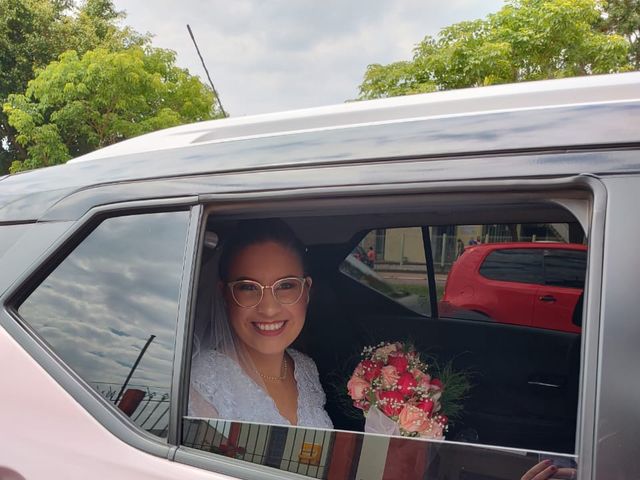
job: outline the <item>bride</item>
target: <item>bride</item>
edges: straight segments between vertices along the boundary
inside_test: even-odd
[[[320,383],[316,366],[312,359],[289,347],[299,335],[304,325],[312,279],[306,275],[304,247],[284,222],[273,220],[261,220],[250,222],[242,222],[231,237],[225,241],[219,262],[219,285],[214,300],[211,342],[196,349],[192,364],[189,404],[189,415],[201,417],[324,428],[332,428],[332,423],[324,408],[325,395]]]

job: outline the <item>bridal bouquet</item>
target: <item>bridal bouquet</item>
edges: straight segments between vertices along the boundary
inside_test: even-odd
[[[411,344],[399,342],[384,342],[377,345],[364,348],[359,362],[347,384],[348,393],[355,407],[363,411],[366,418],[365,425],[365,432],[435,439],[443,439],[449,420],[442,407],[441,400],[447,385],[431,375],[429,366],[420,359],[420,355]],[[459,384],[462,379],[462,387],[457,384],[454,390],[464,393],[470,387],[463,375],[453,374]],[[459,411],[460,405],[454,405],[455,414]]]

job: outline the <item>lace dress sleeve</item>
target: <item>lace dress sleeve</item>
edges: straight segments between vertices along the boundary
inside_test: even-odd
[[[210,418],[219,418],[219,414],[229,410],[229,404],[232,396],[230,392],[225,392],[225,383],[220,381],[221,359],[214,351],[209,350],[202,352],[195,357],[192,363],[190,392],[188,413],[191,416]]]
[[[324,408],[326,401],[326,396],[319,379],[319,374],[314,361],[309,357],[292,349],[288,351],[295,361],[296,369],[295,376],[298,386],[299,398],[298,396],[299,408],[299,412],[298,425],[319,428],[331,428],[334,426]]]

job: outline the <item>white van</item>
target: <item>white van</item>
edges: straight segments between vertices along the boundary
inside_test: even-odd
[[[0,380],[3,392],[0,413],[0,479],[246,479],[309,478],[376,480],[422,478],[472,480],[518,479],[546,458],[576,479],[640,479],[640,383],[635,372],[640,360],[640,328],[635,300],[640,282],[640,217],[636,213],[640,183],[640,72],[450,91],[276,114],[211,121],[152,133],[100,150],[58,166],[0,178]],[[295,345],[316,363],[334,429],[247,422],[236,418],[201,418],[187,415],[194,333],[210,320],[218,244],[239,221],[262,218],[283,220],[305,245],[313,284],[304,330]],[[586,245],[587,263],[583,294],[566,308],[575,328],[545,328],[522,321],[498,321],[474,311],[439,311],[449,269],[470,241],[483,243],[548,241]],[[468,374],[473,387],[443,441],[363,433],[364,418],[344,402],[344,387],[363,345],[410,339],[422,350]],[[553,321],[545,281],[525,280],[540,292],[516,314]],[[506,275],[524,275],[526,263],[505,257],[497,267]],[[551,261],[546,264],[560,272],[572,266]],[[365,263],[358,258],[371,248],[376,253]]]

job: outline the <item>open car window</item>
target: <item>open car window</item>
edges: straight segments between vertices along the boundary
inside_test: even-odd
[[[285,222],[305,245],[312,284],[304,328],[291,346],[312,360],[322,392],[318,397],[333,426],[297,425],[225,415],[200,415],[190,410],[183,420],[183,446],[315,478],[423,478],[448,478],[450,471],[465,472],[466,478],[517,478],[551,454],[557,464],[572,470],[576,464],[576,433],[582,328],[576,318],[581,318],[588,248],[583,228],[566,209],[546,205],[541,215],[536,204],[511,205],[508,223],[487,223],[487,210],[480,205],[466,206],[457,223],[430,225],[435,215],[415,207],[380,213],[376,204],[352,213],[343,210],[337,220],[333,212],[317,212],[309,219],[313,204],[305,205],[305,215],[288,214],[272,218]],[[383,392],[396,388],[375,369],[364,381],[359,399],[352,382],[365,352],[387,344],[411,345],[429,367],[434,386],[442,375],[444,392],[435,396],[439,415],[446,416],[443,445],[405,426],[384,432],[371,425],[369,408]],[[220,283],[220,254],[238,223],[253,220],[244,211],[238,220],[227,213],[219,218],[213,206],[204,228],[220,242],[203,246],[194,331],[200,332],[213,315],[211,294]],[[465,378],[470,386],[454,411],[441,397],[454,394],[454,383],[447,383],[443,366]],[[555,290],[559,281],[545,282],[545,276],[569,276],[578,288]],[[389,411],[384,415],[400,426],[400,411]],[[404,393],[402,407],[417,405],[409,393]],[[548,223],[530,223],[541,216],[548,215]],[[459,458],[478,458],[473,467]],[[474,211],[485,222],[471,223]],[[565,264],[561,254],[567,250],[572,252]],[[416,455],[425,460],[408,466]],[[456,220],[455,209],[448,219]]]

